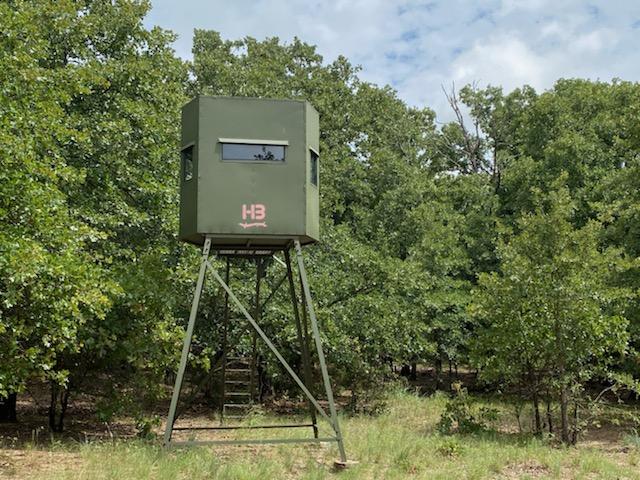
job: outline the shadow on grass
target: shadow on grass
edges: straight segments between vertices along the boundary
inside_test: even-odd
[[[137,439],[135,427],[127,422],[115,422],[107,424],[96,420],[90,417],[68,421],[63,432],[59,433],[52,432],[41,416],[22,415],[18,422],[10,423],[0,423],[0,450],[16,450],[29,449],[48,450],[52,448],[72,449],[84,444],[96,442],[111,442],[117,440]]]

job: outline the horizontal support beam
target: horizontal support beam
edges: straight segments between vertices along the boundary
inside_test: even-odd
[[[197,441],[171,441],[168,445],[168,447],[192,446],[203,445],[239,445],[262,444],[278,444],[301,443],[315,443],[338,442],[337,438],[333,437],[326,437],[322,438],[301,438],[279,439],[257,439],[235,440],[219,440]]]
[[[294,428],[311,427],[315,426],[311,423],[307,424],[292,424],[270,425],[254,425],[256,426],[248,425],[226,426],[200,427],[174,427],[173,431],[203,430],[225,430],[248,429],[267,429],[290,428]]]
[[[233,258],[248,259],[250,260],[258,258],[268,258],[272,256],[274,250],[270,249],[257,249],[253,248],[245,252],[238,251],[229,253],[229,249],[220,249],[216,252],[218,257],[225,258]]]

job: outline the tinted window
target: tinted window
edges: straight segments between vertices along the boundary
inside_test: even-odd
[[[193,179],[193,146],[190,146],[184,149],[183,149],[181,153],[182,163],[183,179],[186,181]]]
[[[310,180],[313,185],[318,186],[318,161],[319,157],[314,151],[310,150]]]
[[[285,147],[282,145],[268,145],[248,144],[222,143],[222,160],[243,161],[271,161],[280,162],[285,160]]]

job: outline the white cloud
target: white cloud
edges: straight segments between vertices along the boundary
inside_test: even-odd
[[[181,35],[175,49],[184,58],[190,57],[192,29],[199,28],[219,30],[225,38],[234,39],[249,36],[260,38],[275,36],[289,42],[295,35],[318,48],[328,62],[341,54],[363,67],[361,78],[380,84],[391,84],[407,102],[413,105],[433,107],[442,119],[451,118],[440,86],[469,83],[500,85],[509,90],[527,83],[540,90],[551,87],[557,78],[576,76],[605,80],[617,77],[640,81],[640,64],[637,60],[636,48],[640,41],[640,28],[633,27],[640,19],[640,3],[635,0],[585,2],[581,0],[457,0],[441,1],[338,0],[333,2],[296,0],[249,0],[223,1],[193,0],[178,2],[171,0],[153,0],[154,7],[146,22],[174,30]]]
[[[605,29],[596,30],[577,36],[576,39],[571,44],[572,50],[585,52],[588,53],[598,53],[605,49],[616,45],[619,38],[619,35],[613,30],[607,28]]]
[[[452,63],[451,70],[453,79],[458,85],[473,82],[500,84],[509,90],[524,84],[529,84],[535,87],[543,86],[542,78],[544,74],[544,60],[513,34],[502,34],[483,41],[476,41],[472,47]]]

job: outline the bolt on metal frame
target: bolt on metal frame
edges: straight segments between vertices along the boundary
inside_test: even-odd
[[[301,245],[298,239],[292,240],[295,249],[301,290],[303,311],[301,316],[298,308],[293,276],[292,262],[289,253],[290,246],[281,250],[285,257],[285,263],[274,255],[273,258],[287,269],[286,275],[277,285],[276,290],[287,278],[291,295],[298,339],[301,342],[305,383],[301,380],[258,324],[254,318],[235,295],[229,286],[229,268],[227,263],[224,280],[210,261],[211,237],[207,236],[204,243],[200,267],[177,374],[170,405],[164,437],[165,447],[183,445],[211,445],[248,444],[337,442],[341,461],[346,463],[346,454],[342,434],[340,428],[322,344],[303,259]],[[312,421],[310,424],[277,426],[271,425],[250,427],[244,426],[198,427],[174,427],[178,402],[183,382],[200,300],[207,271],[210,271],[214,278],[225,292],[225,323],[223,340],[226,348],[229,307],[228,300],[232,302],[253,328],[254,334],[260,337],[303,392],[309,401]],[[173,430],[229,430],[239,428],[297,428],[299,427],[313,427],[314,438],[257,439],[194,441],[172,441]],[[329,407],[329,414],[324,410],[309,389],[312,380],[306,323],[307,314],[309,319],[325,391]],[[335,435],[325,437],[318,437],[316,412],[327,420]],[[261,305],[259,301],[259,292],[256,292],[255,305],[255,314],[257,318],[261,309],[271,299],[272,295]],[[258,263],[258,279],[260,274],[260,263]]]

